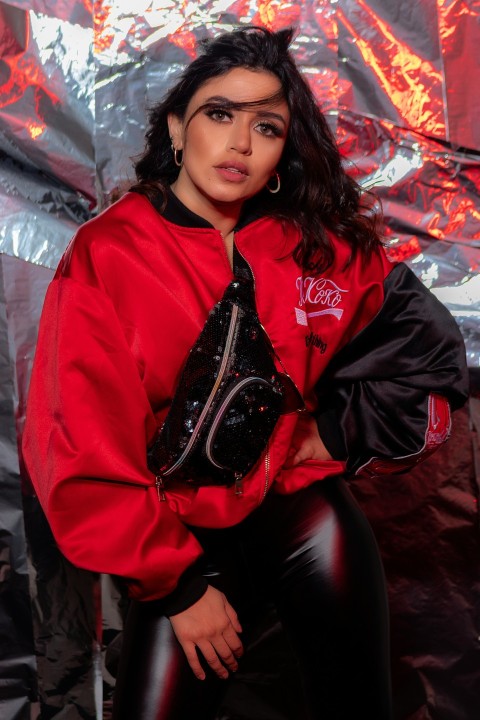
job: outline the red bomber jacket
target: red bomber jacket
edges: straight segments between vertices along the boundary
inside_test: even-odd
[[[320,275],[301,271],[290,255],[299,240],[297,231],[269,218],[258,218],[235,232],[235,244],[254,272],[258,314],[282,362],[303,395],[335,460],[328,462],[310,461],[287,471],[284,466],[297,416],[282,416],[276,427],[267,453],[245,480],[243,496],[235,495],[234,487],[178,488],[166,492],[166,502],[158,499],[154,477],[147,468],[146,448],[167,411],[186,355],[200,332],[210,310],[233,277],[220,233],[170,195],[163,217],[142,195],[130,193],[81,227],[64,254],[45,299],[30,386],[23,446],[25,464],[61,551],[77,566],[126,578],[131,596],[143,600],[161,598],[172,592],[181,576],[203,552],[188,526],[225,527],[238,523],[262,502],[268,489],[289,494],[329,475],[350,472],[391,472],[411,465],[446,439],[450,426],[449,403],[460,405],[467,395],[463,344],[456,325],[448,312],[404,265],[392,265],[380,250],[365,262],[359,255],[348,265],[350,250],[346,242],[336,239],[334,265]]]

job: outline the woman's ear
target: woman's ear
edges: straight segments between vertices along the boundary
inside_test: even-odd
[[[173,148],[177,150],[183,150],[183,124],[181,119],[177,116],[171,113],[170,112],[167,119],[169,131],[169,135],[172,141]]]

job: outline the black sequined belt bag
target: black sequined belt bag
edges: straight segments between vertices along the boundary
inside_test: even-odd
[[[278,371],[275,364],[275,351],[257,315],[251,271],[244,269],[243,276],[236,273],[235,280],[229,284],[222,298],[212,309],[201,333],[190,351],[169,411],[147,453],[149,469],[157,476],[157,487],[162,491],[171,483],[178,482],[194,486],[216,485],[229,486],[236,484],[240,491],[242,479],[255,465],[264,452],[280,415],[304,409],[304,403],[294,383],[286,373]]]

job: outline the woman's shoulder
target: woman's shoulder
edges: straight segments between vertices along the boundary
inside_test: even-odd
[[[82,225],[77,231],[67,247],[58,267],[56,275],[76,279],[90,278],[99,272],[103,267],[107,268],[114,256],[124,252],[127,247],[131,252],[148,237],[157,238],[159,229],[163,221],[146,197],[134,192],[129,192]]]
[[[136,192],[128,192],[81,226],[76,234],[74,239],[81,238],[81,242],[92,243],[102,238],[109,237],[124,236],[130,232],[136,233],[142,228],[158,221],[160,217],[146,197]]]

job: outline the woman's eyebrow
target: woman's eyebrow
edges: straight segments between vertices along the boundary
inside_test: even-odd
[[[274,119],[282,122],[282,123],[286,125],[287,123],[286,119],[281,115],[277,113],[270,111],[259,109],[257,112],[257,116],[267,118]]]
[[[259,116],[277,120],[286,125],[287,121],[281,114],[262,108],[262,99],[255,101],[235,101],[224,96],[219,96],[215,95],[207,98],[203,104],[204,106],[211,105],[219,105],[241,109],[243,105],[247,110],[249,107],[253,110],[257,109],[257,115]],[[268,101],[269,97],[264,100]]]
[[[234,100],[233,102],[231,99],[224,96],[219,96],[215,95],[215,96],[208,97],[205,101],[205,104],[213,103],[222,104],[233,104]]]

